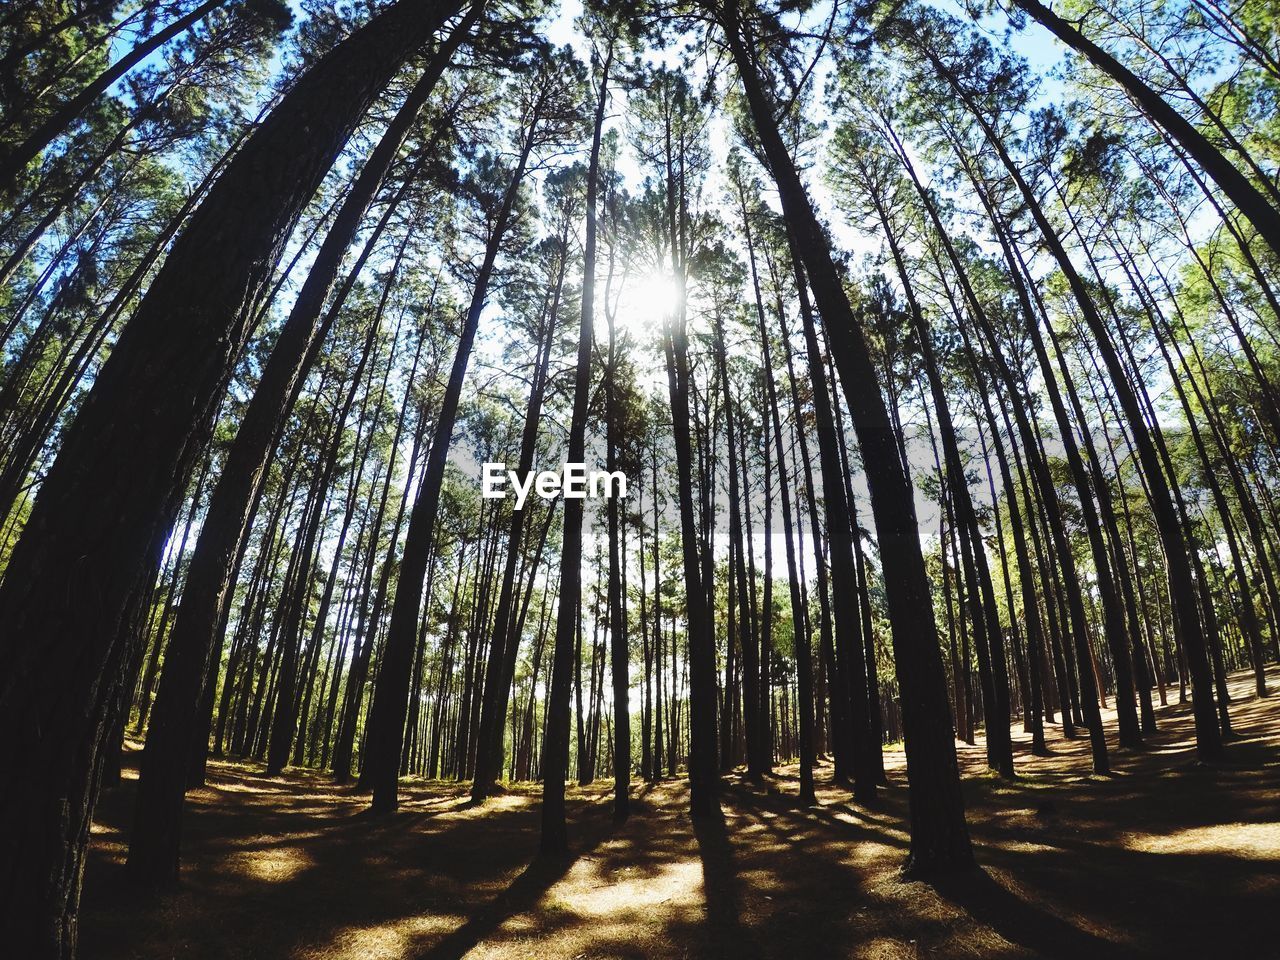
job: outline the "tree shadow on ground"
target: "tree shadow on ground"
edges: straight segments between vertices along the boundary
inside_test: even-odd
[[[1140,955],[1134,951],[1092,934],[1046,911],[1037,908],[1027,900],[1014,894],[995,881],[985,869],[978,868],[961,874],[951,874],[933,881],[930,885],[944,898],[964,910],[969,916],[999,933],[1004,939],[1033,951],[1040,956],[1057,960],[1127,960]]]
[[[718,812],[713,815],[693,819],[692,824],[702,867],[707,930],[708,937],[722,946],[726,955],[745,958],[758,956],[758,947],[742,925],[739,885],[733,849],[730,843],[723,814]]]
[[[512,883],[490,902],[480,907],[463,925],[423,952],[413,953],[414,960],[459,960],[512,916],[534,908],[545,893],[566,874],[581,855],[596,848],[610,831],[602,829],[577,852],[555,857],[539,856]]]
[[[908,960],[921,956],[990,960],[1275,955],[1270,905],[1280,893],[1280,850],[1275,801],[1280,791],[1280,696],[1257,700],[1237,675],[1231,712],[1241,735],[1219,766],[1196,765],[1189,708],[1173,706],[1159,712],[1161,728],[1145,752],[1115,754],[1117,778],[1090,778],[1087,742],[1054,740],[1052,758],[1021,758],[1016,782],[987,776],[982,748],[960,747],[971,830],[984,872],[931,885],[898,879],[906,849],[908,796],[900,754],[887,755],[891,781],[873,807],[858,804],[819,767],[819,806],[798,807],[794,767],[759,785],[733,773],[724,778],[722,818],[692,822],[683,780],[636,787],[631,819],[613,826],[609,789],[570,787],[569,821],[577,853],[561,861],[535,861],[539,817],[536,785],[514,785],[479,808],[467,804],[465,785],[407,780],[400,813],[381,819],[359,814],[367,801],[304,771],[264,780],[251,765],[214,763],[209,788],[190,794],[182,889],[159,899],[140,897],[124,881],[123,859],[136,774],[104,798],[94,830],[81,934],[82,960],[180,957],[187,960],[322,960],[485,958],[771,958]]]

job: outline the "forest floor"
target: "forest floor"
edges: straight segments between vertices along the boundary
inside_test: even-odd
[[[1210,767],[1195,762],[1190,704],[1158,708],[1159,730],[1142,753],[1113,751],[1113,775],[1091,776],[1086,738],[1064,741],[1052,727],[1049,758],[1032,758],[1020,725],[1014,726],[1019,778],[1009,784],[987,775],[982,746],[959,745],[971,831],[984,872],[935,887],[898,879],[906,848],[906,788],[901,753],[887,753],[891,784],[873,806],[855,805],[820,767],[818,808],[797,808],[795,770],[787,767],[761,787],[734,775],[725,779],[723,826],[691,826],[684,782],[636,785],[631,819],[612,825],[609,783],[569,789],[573,857],[555,864],[533,863],[540,820],[537,788],[517,785],[478,808],[468,805],[465,787],[450,783],[406,782],[398,814],[377,820],[364,813],[367,799],[303,771],[267,779],[251,764],[211,763],[208,787],[188,795],[182,889],[158,899],[131,890],[122,873],[137,758],[100,804],[86,880],[80,933],[81,957],[222,960],[436,960],[446,958],[898,958],[1280,957],[1280,670],[1271,669],[1272,696],[1259,700],[1244,673],[1231,678],[1235,734],[1226,762]]]

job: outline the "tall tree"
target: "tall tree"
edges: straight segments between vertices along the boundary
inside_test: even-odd
[[[125,673],[136,641],[125,613],[147,569],[154,567],[178,506],[180,491],[207,434],[216,403],[247,335],[270,272],[300,212],[365,110],[400,66],[460,5],[422,0],[401,0],[338,45],[299,80],[232,161],[181,234],[123,333],[61,444],[0,587],[0,610],[7,629],[1,642],[10,668],[0,686],[0,716],[16,736],[11,769],[32,786],[6,795],[2,809],[11,822],[30,826],[9,836],[0,891],[7,902],[5,939],[42,958],[74,955],[80,879],[110,716],[131,683]]]
[[[477,272],[449,378],[437,417],[432,443],[412,511],[400,564],[399,577],[371,711],[369,777],[373,790],[372,810],[382,813],[393,811],[398,803],[398,780],[410,686],[410,677],[427,566],[445,470],[466,371],[498,257],[531,159],[538,148],[562,141],[577,117],[573,86],[579,65],[566,55],[553,56],[549,51],[533,53],[532,76],[517,91],[520,107],[514,158],[507,183],[491,219],[483,259]]]
[[[895,438],[860,327],[843,286],[826,238],[778,125],[779,107],[765,82],[768,48],[762,38],[774,34],[776,21],[748,16],[736,3],[712,8],[736,67],[752,119],[819,308],[830,329],[835,360],[863,453],[884,570],[908,753],[908,775],[911,786],[911,848],[907,869],[920,877],[973,864],[960,788],[944,677],[915,517],[914,496],[900,459]]]
[[[190,566],[157,697],[157,707],[141,762],[136,825],[130,847],[130,869],[137,878],[153,883],[170,883],[177,877],[182,798],[186,779],[186,762],[192,738],[201,735],[199,707],[208,681],[207,669],[227,598],[228,578],[242,544],[252,507],[259,498],[264,465],[335,316],[378,237],[370,240],[335,302],[321,316],[323,304],[360,222],[417,117],[455,50],[473,27],[483,7],[474,5],[436,50],[356,180],[319,251],[279,336],[243,419],[214,492]],[[374,232],[379,235],[397,206],[392,200]],[[407,180],[394,199],[402,198],[411,181]]]

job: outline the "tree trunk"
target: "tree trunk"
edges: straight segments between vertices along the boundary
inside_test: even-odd
[[[30,786],[6,796],[1,809],[15,828],[5,845],[0,893],[8,905],[5,938],[34,958],[70,956],[74,951],[76,907],[88,828],[96,798],[107,708],[115,696],[134,641],[121,633],[123,610],[142,573],[158,559],[192,464],[205,444],[216,404],[246,337],[268,277],[299,215],[359,119],[403,61],[422,45],[455,6],[424,0],[401,0],[341,43],[304,75],[235,157],[183,231],[102,369],[66,436],[10,562],[0,595],[4,658],[10,667],[0,688],[0,713],[17,746],[10,771]]]
[[[497,257],[534,142],[533,126],[525,132],[519,159],[496,216],[463,325],[452,368],[440,406],[426,466],[411,514],[380,670],[374,692],[369,737],[369,777],[373,790],[373,812],[393,812],[398,804],[397,783],[418,618],[422,600],[423,585],[447,458],[468,362]]]
[[[913,492],[902,466],[893,432],[860,327],[856,321],[823,232],[776,123],[774,109],[750,52],[751,41],[734,5],[718,11],[784,211],[795,232],[797,247],[806,266],[817,305],[832,330],[831,342],[862,449],[879,539],[902,704],[908,759],[911,847],[906,870],[918,876],[968,867],[974,862],[964,815],[943,671],[915,515]]]

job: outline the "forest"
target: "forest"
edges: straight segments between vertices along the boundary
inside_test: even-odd
[[[1276,956],[1280,869],[1280,287],[1280,0],[6,0],[0,22],[0,954],[22,960],[161,958],[1054,958]]]

